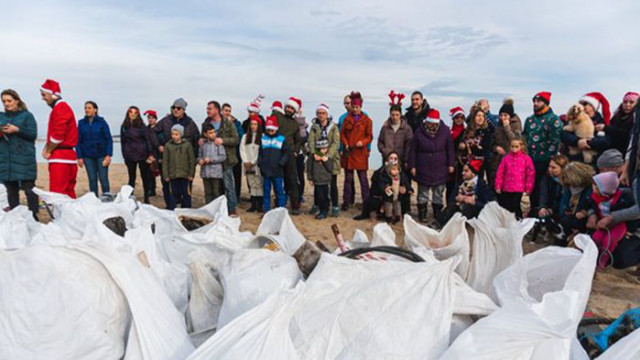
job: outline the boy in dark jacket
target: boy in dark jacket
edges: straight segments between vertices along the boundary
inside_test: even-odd
[[[275,189],[276,195],[277,207],[284,207],[286,203],[283,184],[284,170],[289,154],[289,149],[284,136],[278,132],[278,123],[275,116],[270,116],[266,118],[265,131],[262,137],[258,160],[259,167],[263,178],[264,208],[265,213],[271,209],[271,199],[270,197],[272,185]]]
[[[173,210],[176,206],[176,203],[180,200],[182,208],[191,208],[191,197],[189,183],[194,179],[196,162],[193,150],[192,145],[183,139],[184,129],[182,125],[177,124],[172,127],[171,136],[172,140],[166,144],[163,154],[163,169],[162,167],[163,178],[171,187],[171,199],[167,209]]]
[[[488,202],[495,201],[495,195],[483,178],[477,176],[482,170],[483,163],[479,160],[470,160],[463,168],[462,175],[463,181],[460,186],[457,194],[451,194],[447,206],[437,219],[439,225],[443,227],[456,212],[461,212],[467,219],[476,218],[481,211]]]
[[[330,161],[328,154],[329,150],[329,141],[325,139],[321,140],[317,140],[315,146],[317,155],[320,155],[320,160],[315,160],[309,159],[307,167],[308,177],[309,182],[314,188],[314,193],[315,205],[319,210],[319,211],[315,218],[318,219],[324,219],[327,217],[329,206],[329,185],[332,179],[333,161]]]

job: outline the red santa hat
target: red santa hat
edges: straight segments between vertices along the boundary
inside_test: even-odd
[[[440,123],[440,115],[439,111],[435,109],[431,109],[428,113],[428,114],[424,121],[425,123],[438,124]]]
[[[640,94],[639,94],[636,92],[628,92],[624,95],[623,100],[624,101],[636,101],[640,98]]]
[[[475,159],[468,161],[467,165],[472,172],[477,175],[481,170],[483,165],[483,161],[481,160]]]
[[[268,130],[276,130],[276,132],[279,128],[276,116],[271,115],[273,116],[268,116],[266,119],[266,124],[265,128]]]
[[[295,110],[297,113],[300,109],[302,105],[302,101],[299,99],[294,97],[290,97],[285,105],[290,106],[295,109]]]
[[[40,89],[43,92],[52,94],[52,95],[60,97],[61,95],[61,89],[59,83],[56,81],[51,79],[47,79],[42,85]]]
[[[460,107],[455,107],[451,109],[450,110],[450,116],[452,119],[456,117],[458,115],[463,115],[464,117],[465,113],[464,110]]]
[[[156,118],[157,119],[158,115],[157,117],[157,112],[154,110],[148,110],[144,112],[144,115],[147,116],[151,115],[152,116]]]
[[[262,120],[257,114],[253,113],[249,116],[249,118],[250,122],[254,122],[254,121],[258,123],[258,125],[262,126]]]
[[[272,104],[271,109],[272,111],[276,111],[282,114],[284,114],[284,112],[282,104],[280,101],[274,101]]]
[[[264,100],[264,95],[260,94],[247,106],[247,109],[249,112],[260,113],[261,109],[261,105],[263,98]]]
[[[599,92],[593,92],[586,94],[579,99],[579,102],[584,102],[589,104],[593,106],[596,111],[601,110],[602,116],[603,114],[605,124],[609,126],[610,118],[611,118],[610,107],[608,100],[604,96],[604,95]]]
[[[535,100],[539,100],[543,101],[546,105],[549,105],[550,104],[551,96],[551,92],[542,91],[542,92],[537,93],[533,98],[532,100],[535,101]]]
[[[323,110],[327,112],[328,114],[329,112],[329,106],[323,103],[322,103],[317,106],[316,111]]]

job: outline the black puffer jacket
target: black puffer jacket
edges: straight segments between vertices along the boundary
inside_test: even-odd
[[[415,132],[417,127],[421,125],[426,118],[430,110],[430,106],[426,98],[423,101],[422,109],[417,115],[411,106],[406,108],[405,117],[408,123],[411,127],[415,134]]]

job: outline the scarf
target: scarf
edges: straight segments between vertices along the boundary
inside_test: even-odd
[[[598,217],[601,218],[607,216],[611,214],[611,207],[616,204],[619,199],[621,195],[621,192],[618,188],[613,195],[609,196],[597,194],[595,192],[590,195],[592,199],[597,206],[598,212]]]
[[[464,132],[465,128],[464,124],[455,124],[455,122],[452,126],[451,130],[451,134],[452,138],[454,141],[458,139],[463,132]]]

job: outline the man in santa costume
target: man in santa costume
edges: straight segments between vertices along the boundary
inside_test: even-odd
[[[77,158],[74,148],[77,144],[78,136],[77,123],[73,112],[71,108],[61,97],[61,91],[59,83],[48,78],[40,88],[42,98],[52,109],[49,119],[46,142],[42,155],[49,162],[50,192],[65,194],[72,198],[76,198],[75,190],[77,171]]]

